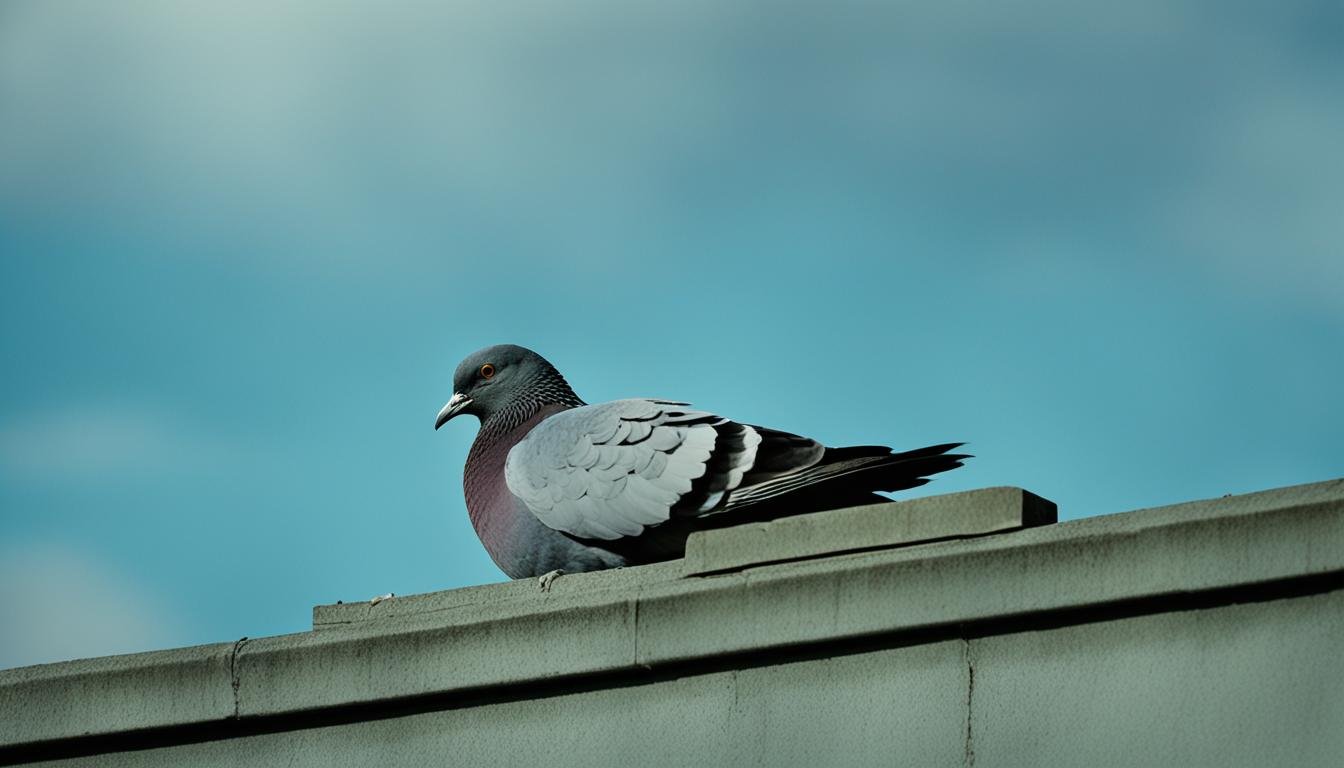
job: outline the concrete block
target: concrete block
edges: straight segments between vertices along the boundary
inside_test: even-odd
[[[235,714],[231,667],[234,646],[233,642],[0,670],[0,747],[50,740],[225,719]]]
[[[687,542],[684,570],[685,575],[711,574],[758,565],[860,551],[889,548],[942,539],[971,537],[1057,522],[1056,504],[1019,488],[999,487],[809,514],[694,533]]]
[[[1041,768],[1072,766],[1337,766],[1344,763],[1344,668],[1337,659],[1344,632],[1344,591],[1197,611],[1169,613],[971,640],[971,658],[974,669],[971,740],[976,764]]]

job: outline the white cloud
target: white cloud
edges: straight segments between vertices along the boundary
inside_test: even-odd
[[[587,210],[609,228],[625,218],[606,215],[601,203],[618,203],[628,211],[653,194],[667,150],[704,140],[725,89],[699,87],[713,78],[710,60],[651,56],[639,46],[651,43],[666,51],[714,42],[708,30],[718,13],[692,12],[676,41],[652,32],[675,15],[653,8],[631,14],[602,2],[508,8],[485,3],[362,6],[283,4],[204,5],[169,3],[85,6],[79,14],[41,2],[12,8],[0,32],[0,110],[8,135],[0,150],[0,198],[17,207],[90,203],[126,222],[147,218],[207,228],[250,222],[252,228],[324,228],[333,248],[287,251],[287,259],[339,260],[346,250],[335,246],[373,222],[374,237],[396,241],[389,219],[409,195],[423,201],[406,214],[423,218],[437,201],[440,215],[511,228],[521,212],[532,229],[564,228],[571,215],[540,204],[518,211],[518,200],[595,196]],[[367,256],[378,264],[399,258],[396,247]],[[640,61],[633,67],[611,66],[624,53]]]
[[[1337,138],[1344,130],[1339,68],[1306,31],[1331,25],[1295,3],[1231,9],[1213,2],[1074,3],[1039,0],[969,13],[958,3],[650,4],[581,0],[568,3],[89,3],[73,14],[62,2],[10,3],[0,30],[0,203],[76,211],[82,203],[114,221],[217,235],[298,231],[303,247],[283,249],[284,264],[302,260],[336,272],[355,264],[380,268],[403,259],[481,261],[470,235],[505,231],[539,254],[606,262],[640,247],[640,239],[699,224],[697,203],[768,222],[795,217],[828,182],[889,215],[923,204],[959,230],[995,217],[1055,239],[1086,255],[1116,244],[1098,223],[1138,234],[1122,250],[1162,251],[1255,290],[1286,291],[1332,302],[1340,288],[1344,181]]]
[[[184,631],[146,587],[85,553],[58,546],[40,545],[0,551],[0,669],[79,658],[134,652],[175,646],[183,642]]]
[[[0,424],[0,473],[16,478],[69,481],[160,477],[185,473],[199,473],[221,465],[230,453],[221,446],[201,440],[166,416],[149,411],[90,404],[22,415]]]

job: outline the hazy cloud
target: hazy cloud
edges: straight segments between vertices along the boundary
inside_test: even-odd
[[[62,547],[40,545],[0,551],[0,669],[78,658],[151,650],[175,645],[183,641],[183,631],[160,603],[154,592],[87,554]]]
[[[1070,243],[1079,258],[1178,258],[1258,289],[1284,290],[1330,301],[1344,288],[1344,172],[1341,44],[1328,30],[1341,20],[1337,5],[1306,2],[1234,7],[1214,2],[1067,3],[1044,0],[975,10],[948,3],[648,4],[588,0],[573,3],[177,4],[12,4],[0,29],[0,113],[7,127],[0,165],[0,194],[19,209],[87,204],[122,225],[173,226],[201,237],[277,232],[300,239],[284,258],[336,264],[453,258],[465,261],[504,237],[505,259],[550,256],[600,261],[720,220],[773,221],[817,200],[907,217],[933,231],[986,232],[998,243],[1031,237]],[[991,246],[979,258],[1002,258]]]
[[[132,479],[202,472],[219,465],[230,453],[223,446],[204,440],[200,433],[187,430],[168,417],[154,412],[90,403],[19,416],[0,424],[0,471],[13,478],[36,479],[54,479],[63,481]]]

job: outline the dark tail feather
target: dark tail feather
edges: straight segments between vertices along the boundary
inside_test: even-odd
[[[780,507],[774,514],[789,514],[788,507],[797,512],[807,512],[884,500],[873,494],[878,491],[897,491],[921,486],[929,481],[929,476],[962,466],[969,455],[948,453],[964,443],[948,443],[893,454],[890,448],[879,446],[858,446],[827,449],[819,461],[806,469],[734,491],[720,512],[767,504]]]
[[[947,443],[900,453],[893,453],[881,466],[887,468],[887,472],[880,475],[886,484],[873,487],[872,490],[889,491],[897,491],[925,484],[930,480],[929,476],[963,466],[963,460],[973,457],[968,454],[948,453],[965,443]]]

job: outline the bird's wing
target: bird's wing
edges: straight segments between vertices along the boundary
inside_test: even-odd
[[[640,535],[646,528],[664,523],[676,515],[704,515],[722,506],[727,495],[752,474],[788,472],[816,462],[825,448],[808,439],[752,427],[670,401],[627,399],[569,409],[545,419],[509,452],[505,468],[506,486],[547,526],[581,538],[609,540]],[[770,445],[768,466],[756,467],[763,440]],[[792,443],[775,446],[782,438],[787,437]]]

